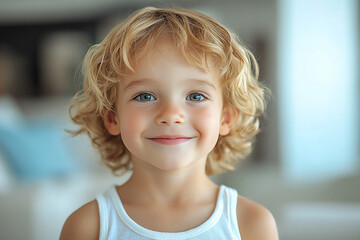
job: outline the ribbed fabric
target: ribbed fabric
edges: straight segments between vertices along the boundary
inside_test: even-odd
[[[172,233],[152,231],[141,226],[132,220],[127,214],[116,190],[115,186],[111,186],[106,192],[96,197],[99,206],[100,224],[100,233],[99,240],[145,240],[149,239],[162,240],[189,240],[193,239],[200,240],[226,240],[241,240],[237,219],[236,208],[238,195],[236,190],[225,186],[221,184],[215,209],[213,213],[209,219],[199,226],[189,230],[188,231]]]

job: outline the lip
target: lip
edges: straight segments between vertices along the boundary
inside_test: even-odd
[[[192,139],[193,137],[180,136],[178,135],[173,136],[169,136],[165,135],[167,136],[159,136],[152,138],[147,138],[150,140],[160,144],[167,145],[175,145],[183,143],[188,141]]]

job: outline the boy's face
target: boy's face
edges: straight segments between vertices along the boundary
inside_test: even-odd
[[[225,135],[229,132],[234,118],[231,113],[223,110],[222,92],[215,72],[206,73],[186,63],[177,51],[170,41],[159,41],[154,48],[148,51],[137,63],[137,73],[131,75],[120,82],[116,106],[117,113],[106,112],[104,118],[105,125],[111,134],[116,135],[120,134],[125,145],[130,152],[134,169],[138,164],[166,171],[182,169],[199,164],[205,164],[207,156],[217,142],[219,135]]]

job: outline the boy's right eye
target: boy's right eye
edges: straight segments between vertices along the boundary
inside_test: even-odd
[[[134,99],[138,101],[144,102],[147,101],[152,101],[156,100],[154,96],[152,94],[148,93],[142,93],[138,95],[134,98]]]

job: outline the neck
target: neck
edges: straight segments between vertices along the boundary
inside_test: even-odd
[[[133,161],[133,174],[127,183],[123,185],[123,189],[131,199],[137,199],[139,204],[152,202],[167,205],[183,203],[191,201],[201,201],[203,197],[208,197],[207,194],[212,194],[217,191],[217,187],[207,176],[203,167],[204,163],[200,162],[182,169],[167,171],[160,170],[149,166],[143,166],[135,161]]]

